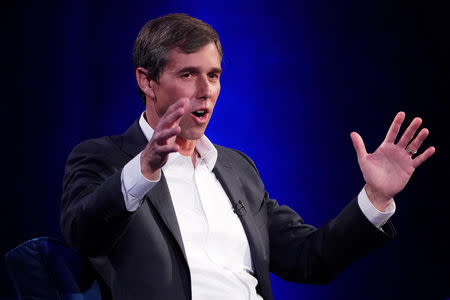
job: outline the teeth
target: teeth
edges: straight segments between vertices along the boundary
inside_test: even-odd
[[[197,110],[199,111],[194,111],[193,114],[198,117],[202,117],[206,114],[206,110]]]

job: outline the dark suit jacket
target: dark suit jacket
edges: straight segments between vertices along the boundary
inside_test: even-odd
[[[124,165],[144,148],[147,143],[137,121],[123,135],[106,137],[86,141],[76,146],[68,158],[64,180],[61,210],[61,229],[68,243],[81,254],[91,257],[91,261],[110,289],[114,299],[191,299],[191,288],[190,275],[182,240],[171,198],[164,176],[147,194],[140,208],[132,214],[126,210],[121,189],[121,172]],[[314,283],[326,283],[357,258],[386,241],[395,232],[389,221],[384,228],[384,233],[373,226],[362,213],[355,199],[348,204],[337,217],[319,229],[306,224],[293,210],[269,198],[255,166],[249,158],[236,150],[216,146],[219,155],[213,172],[235,206],[242,206],[240,219],[247,236],[255,269],[255,275],[258,280],[257,291],[265,300],[272,299],[269,271],[289,281]]]

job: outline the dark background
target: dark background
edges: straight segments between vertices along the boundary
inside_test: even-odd
[[[2,132],[2,188],[0,224],[0,256],[27,239],[42,236],[60,237],[58,221],[62,178],[66,157],[74,146],[84,139],[124,132],[144,108],[137,93],[132,64],[131,53],[136,34],[147,20],[172,12],[184,12],[208,22],[219,32],[224,48],[222,90],[212,121],[206,133],[215,143],[242,150],[255,160],[270,196],[295,209],[309,223],[319,226],[337,214],[342,207],[358,193],[364,184],[349,136],[351,131],[358,131],[365,140],[367,151],[374,151],[383,138],[395,114],[402,109],[408,122],[420,115],[431,134],[422,149],[432,144],[437,150],[435,155],[417,170],[405,190],[396,196],[397,210],[393,220],[399,234],[394,240],[360,260],[327,286],[300,285],[284,282],[273,275],[274,299],[443,299],[450,296],[448,194],[448,125],[449,111],[444,108],[450,94],[450,9],[444,3],[424,1],[259,1],[255,2],[233,1],[78,1],[20,1],[1,8]],[[14,294],[1,259],[0,265],[0,298],[11,298]]]

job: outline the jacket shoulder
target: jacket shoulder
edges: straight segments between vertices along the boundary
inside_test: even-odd
[[[249,156],[242,152],[238,150],[214,144],[214,145],[218,152],[218,157],[225,160],[226,162],[230,163],[234,166],[235,165],[245,165],[251,167],[256,173],[259,177],[259,174],[255,164],[251,158]]]
[[[98,138],[85,140],[75,146],[67,158],[64,175],[64,188],[66,186],[77,172],[88,172],[93,174],[107,176],[121,168],[130,158],[128,155],[121,150],[120,141],[119,137],[109,136],[106,136]]]
[[[70,156],[77,153],[85,153],[87,152],[91,154],[99,153],[104,153],[105,150],[113,148],[120,148],[121,140],[120,136],[104,136],[98,138],[88,139],[81,142],[75,146],[71,152]]]

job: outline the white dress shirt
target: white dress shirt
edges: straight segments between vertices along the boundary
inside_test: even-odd
[[[166,164],[162,167],[172,199],[186,254],[191,275],[192,289],[192,298],[196,300],[223,299],[241,299],[251,300],[262,299],[256,292],[257,279],[253,275],[254,269],[246,235],[238,216],[234,213],[230,200],[212,171],[217,159],[217,151],[211,142],[204,136],[196,142],[197,159],[195,169],[191,157],[182,156],[178,153],[171,153]],[[159,180],[153,181],[148,180],[141,174],[140,153],[124,166],[121,177],[122,181],[122,190],[127,210],[134,211],[140,206],[145,195]],[[358,196],[358,203],[362,211],[371,223],[380,229],[395,212],[395,203],[390,204],[386,212],[379,212],[369,200],[363,187]],[[145,119],[143,113],[140,118],[139,123],[144,134],[149,141],[154,132]]]

